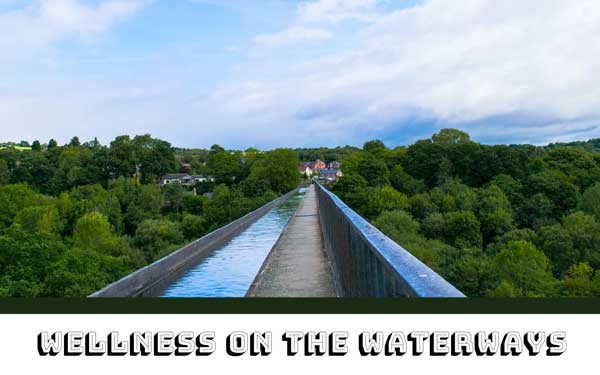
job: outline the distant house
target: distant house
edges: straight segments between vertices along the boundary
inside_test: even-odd
[[[327,164],[324,162],[318,159],[316,161],[310,162],[309,161],[308,165],[311,170],[320,169],[325,169],[327,168]]]
[[[329,169],[326,168],[322,169],[318,169],[314,170],[314,174],[315,174],[317,179],[319,180],[330,181],[338,181],[341,176],[342,178],[343,174],[339,169]]]
[[[334,169],[339,170],[341,167],[341,162],[337,161],[334,161],[330,163],[329,162],[328,169]]]
[[[167,174],[163,176],[162,181],[162,185],[176,184],[180,184],[186,186],[191,186],[195,184],[215,180],[211,177],[207,177],[200,175],[191,175],[183,173],[177,174]]]
[[[305,175],[309,177],[312,175],[313,171],[310,167],[308,162],[301,162],[298,167],[299,173],[303,175]]]

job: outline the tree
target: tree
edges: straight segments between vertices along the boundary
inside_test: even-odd
[[[62,226],[58,210],[55,206],[49,205],[45,205],[43,206],[34,206],[25,208],[18,213],[14,219],[14,223],[19,225],[24,229],[30,232],[34,232],[38,231],[50,233],[60,233]]]
[[[441,188],[437,187],[430,190],[429,194],[431,202],[435,205],[438,211],[444,213],[452,212],[456,210],[456,202],[453,196],[445,192]]]
[[[567,272],[564,281],[565,294],[570,297],[578,297],[591,296],[593,295],[592,280],[594,274],[594,270],[588,263],[579,263],[570,267]]]
[[[572,238],[570,233],[560,225],[556,224],[557,225],[546,226],[541,228],[538,233],[537,245],[551,261],[554,272],[557,275],[561,275],[573,264],[579,262],[581,258],[579,252],[574,246]]]
[[[368,220],[374,219],[382,213],[386,211],[405,210],[408,208],[408,198],[403,194],[388,186],[386,186],[380,189],[369,187],[355,191],[345,196],[349,204],[357,210],[357,212]]]
[[[488,292],[493,280],[493,274],[491,271],[491,259],[483,253],[481,249],[472,248],[458,249],[450,247],[446,247],[445,251],[440,255],[441,261],[441,272],[446,279],[453,285],[467,295],[472,296],[485,296]]]
[[[160,220],[146,220],[139,225],[134,236],[134,242],[137,247],[141,249],[148,261],[154,261],[167,254],[171,250],[170,245],[180,245],[183,241],[184,237],[176,224],[167,220],[162,219]]]
[[[225,184],[229,186],[233,184],[238,173],[238,160],[235,155],[214,146],[216,150],[210,152],[208,157],[207,166],[218,184]]]
[[[113,255],[118,255],[119,251],[118,247],[119,243],[118,237],[114,234],[113,230],[107,218],[99,212],[90,212],[81,217],[76,223],[73,232],[73,241],[75,246],[79,248],[97,252],[102,254]]]
[[[442,243],[434,241],[429,241],[420,235],[420,225],[406,211],[398,210],[384,212],[372,223],[392,240],[399,244],[430,267],[437,270],[439,269],[439,249],[445,247]]]
[[[49,150],[54,149],[59,146],[58,145],[58,144],[56,140],[54,139],[50,139],[49,143],[48,141],[48,145],[47,147]]]
[[[582,212],[577,212],[563,218],[562,222],[564,227],[571,237],[573,241],[574,248],[579,252],[579,256],[578,260],[581,262],[587,262],[595,267],[600,267],[600,224],[595,220],[593,216],[587,215]]]
[[[554,209],[552,213],[554,218],[560,218],[564,213],[569,212],[578,206],[581,198],[578,187],[571,183],[566,175],[558,171],[550,170],[546,170],[530,176],[526,184],[524,186],[531,196],[538,193],[543,193],[549,198],[553,205]]]
[[[456,179],[447,179],[441,187],[441,190],[452,197],[454,201],[454,206],[457,210],[468,211],[475,211],[477,206],[478,198],[477,194],[474,189],[462,183]]]
[[[379,187],[389,184],[389,171],[384,160],[375,156],[371,153],[363,151],[364,152],[358,152],[345,159],[342,164],[342,170],[345,176],[348,175],[360,175],[370,186]]]
[[[118,233],[122,233],[123,229],[123,216],[118,198],[114,194],[104,189],[101,185],[92,185],[78,186],[72,189],[68,193],[68,197],[63,197],[65,204],[65,209],[70,209],[65,211],[67,222],[66,230],[69,234],[76,221],[88,213],[97,212],[107,217],[114,230]]]
[[[426,218],[422,220],[422,232],[427,238],[431,239],[446,240],[447,236],[446,235],[448,229],[446,221],[446,217],[442,213],[436,212],[429,214]]]
[[[522,229],[515,229],[508,232],[496,238],[494,242],[488,245],[485,250],[487,254],[493,255],[499,252],[503,248],[511,241],[525,241],[536,244],[540,247],[540,243],[538,241],[538,234],[531,229],[527,228]],[[550,256],[544,251],[549,258]]]
[[[555,210],[555,206],[551,200],[543,193],[537,193],[524,201],[517,209],[516,215],[519,226],[524,227],[530,227],[536,230],[545,225],[551,224],[557,221],[552,216]]]
[[[419,234],[420,226],[406,211],[398,210],[393,211],[388,211],[384,212],[373,221],[373,225],[374,225],[389,237],[399,244],[404,244],[410,242],[414,242],[424,240]]]
[[[0,186],[0,225],[9,226],[11,225],[15,217],[19,212],[28,207],[47,204],[47,200],[46,197],[36,193],[26,185],[22,184],[18,184],[14,185]]]
[[[0,159],[0,186],[5,185],[9,183],[11,177],[11,173],[8,167],[8,162],[7,164],[6,160]]]
[[[550,271],[550,263],[547,257],[531,243],[524,241],[511,241],[498,253],[495,256],[492,262],[492,271],[496,276],[500,282],[505,281],[504,289],[509,282],[513,292],[521,296],[537,297],[552,296],[556,293],[556,281],[553,277]]]
[[[501,189],[494,184],[479,190],[478,205],[478,210],[477,215],[482,225],[482,231],[484,244],[488,244],[494,238],[514,229],[512,209],[509,201]]]
[[[28,232],[19,226],[14,226],[0,234],[0,295],[16,297],[35,297],[45,295],[44,286],[45,279],[51,265],[59,259],[65,251],[65,246],[60,237],[53,234],[42,232]]]
[[[136,136],[133,140],[135,160],[137,161],[142,182],[147,184],[158,181],[163,174],[176,170],[176,161],[174,151],[170,143],[162,140],[153,138],[148,134],[144,135]]]
[[[297,187],[300,181],[300,176],[298,172],[298,165],[299,161],[296,153],[290,149],[276,149],[266,153],[264,157],[256,161],[252,167],[248,181],[259,183],[261,181],[266,182],[270,190],[280,194],[287,192]]]
[[[207,223],[204,217],[200,216],[192,215],[184,215],[182,222],[182,229],[184,237],[188,240],[195,240],[203,236],[207,231]]]
[[[136,148],[129,136],[117,136],[110,144],[109,155],[109,167],[113,178],[122,177],[132,177],[136,171],[136,167],[138,164],[138,159],[136,153]]]
[[[412,195],[409,200],[410,212],[412,216],[419,220],[423,220],[430,215],[437,212],[438,208],[432,201],[429,194],[424,193]]]
[[[464,143],[470,142],[470,136],[466,133],[462,131],[455,129],[446,128],[435,134],[431,138],[433,143],[448,146]]]
[[[519,204],[522,202],[523,198],[522,192],[523,188],[522,183],[518,180],[514,179],[512,176],[504,174],[500,174],[495,176],[490,183],[500,188],[509,200],[511,204]]]
[[[406,173],[401,165],[397,164],[392,170],[390,174],[390,181],[393,187],[397,190],[408,195],[412,195],[426,191],[426,185],[422,180],[418,180]]]
[[[39,140],[34,140],[31,147],[32,147],[32,151],[41,151],[41,145]]]
[[[598,183],[593,186],[588,188],[584,193],[582,198],[581,207],[583,211],[591,215],[595,216],[597,220],[600,220],[600,183]]]
[[[74,147],[79,147],[81,144],[79,138],[76,136],[72,138],[69,143],[69,146]]]
[[[157,219],[161,217],[161,214],[164,208],[176,206],[178,204],[170,200],[167,204],[166,198],[162,191],[158,187],[151,185],[141,185],[136,191],[134,201],[127,208],[125,215],[125,232],[129,235],[133,235],[135,232],[139,224],[145,220],[152,219]],[[173,198],[171,195],[169,198]]]
[[[482,249],[482,235],[480,231],[480,223],[472,212],[468,211],[457,211],[448,214],[445,221],[446,227],[444,235],[448,243],[453,246],[459,248],[471,248]]]
[[[165,203],[165,208],[167,212],[171,212],[180,213],[184,206],[185,188],[178,184],[170,184],[163,187],[163,191]]]
[[[363,150],[369,153],[376,155],[380,155],[387,150],[387,148],[384,143],[380,140],[374,140],[366,142],[363,146]]]

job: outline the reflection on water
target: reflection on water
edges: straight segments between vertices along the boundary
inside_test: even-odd
[[[299,194],[295,195],[282,205],[273,209],[226,244],[216,250],[167,288],[161,297],[243,297],[253,281],[270,250],[273,246],[302,199],[305,189],[301,189]]]

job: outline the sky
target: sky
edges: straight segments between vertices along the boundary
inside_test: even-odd
[[[0,0],[0,142],[55,138],[64,143],[77,134],[83,141],[97,137],[106,145],[117,135],[149,133],[181,147],[207,147],[215,143],[231,148],[360,145],[369,139],[380,139],[390,146],[409,144],[446,127],[461,128],[481,143],[542,143],[600,138],[600,1],[594,0],[215,0]]]

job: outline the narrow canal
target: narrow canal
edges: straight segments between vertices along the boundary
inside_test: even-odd
[[[300,192],[278,207],[272,209],[265,215],[227,243],[214,251],[169,286],[161,293],[161,297],[244,297],[266,257],[295,211],[304,195],[305,189],[301,189]]]

